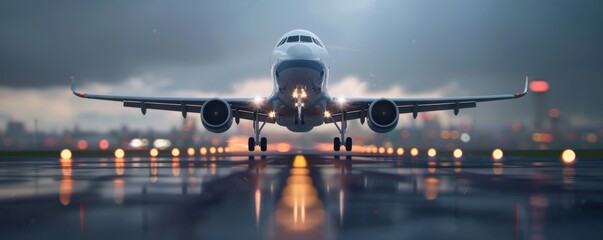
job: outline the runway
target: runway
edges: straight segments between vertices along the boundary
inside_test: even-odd
[[[362,155],[338,156],[319,154],[285,154],[264,156],[245,156],[147,157],[107,158],[89,157],[66,159],[51,157],[0,157],[0,238],[5,239],[393,239],[600,239],[603,232],[603,160],[596,158],[579,158],[574,164],[563,164],[558,157],[522,157],[506,156],[498,161],[489,156],[465,156],[457,160],[451,156],[412,156]]]

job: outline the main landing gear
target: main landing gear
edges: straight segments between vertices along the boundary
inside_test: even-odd
[[[267,150],[267,138],[265,137],[260,138],[259,136],[261,131],[265,125],[267,121],[263,121],[262,125],[260,127],[259,122],[259,115],[256,111],[254,114],[253,126],[255,138],[253,137],[249,137],[248,142],[248,150],[250,151],[254,151],[256,146],[259,146],[261,151],[263,151],[263,152]]]
[[[353,142],[351,137],[346,137],[347,122],[346,117],[346,113],[342,111],[341,118],[341,127],[339,126],[335,120],[333,120],[334,125],[335,125],[339,132],[341,137],[335,137],[333,141],[333,147],[334,151],[340,151],[342,145],[343,146],[344,146],[346,151],[351,151]],[[341,141],[344,140],[343,142]]]

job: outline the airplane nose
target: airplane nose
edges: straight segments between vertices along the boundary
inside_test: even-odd
[[[287,55],[292,58],[299,59],[311,59],[313,55],[312,49],[304,44],[294,44],[294,45],[288,48],[287,51]]]

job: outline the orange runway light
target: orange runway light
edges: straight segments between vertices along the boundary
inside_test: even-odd
[[[119,148],[115,150],[114,153],[115,158],[124,158],[125,156],[125,151],[123,149]]]
[[[431,149],[428,149],[427,153],[429,157],[435,157],[437,153],[437,151],[433,148],[429,148]]]
[[[574,163],[576,159],[576,155],[574,151],[570,149],[567,149],[562,152],[561,157],[562,161],[566,164],[572,164]]]
[[[419,154],[419,150],[416,148],[412,148],[410,151],[411,156],[415,157],[416,156]]]
[[[150,151],[150,156],[153,157],[157,157],[159,153],[158,149],[154,148],[153,147]]]
[[[173,148],[171,151],[172,156],[174,157],[178,157],[180,154],[180,150],[177,148]]]
[[[209,154],[213,154],[212,155],[216,153],[216,148],[214,147],[210,147],[209,152],[211,153]]]
[[[462,157],[463,155],[463,153],[461,149],[455,149],[453,152],[453,154],[454,158],[458,159]]]
[[[206,155],[207,153],[207,148],[203,147],[201,148],[200,149],[200,154],[202,155]]]
[[[70,150],[68,149],[63,149],[60,153],[60,154],[61,159],[70,159],[72,158],[72,154]]]
[[[401,148],[401,147],[396,150],[397,155],[401,156],[402,155],[404,154],[404,148]]]
[[[188,156],[194,156],[195,154],[195,149],[191,147],[192,148],[188,148],[187,151]]]
[[[386,151],[388,155],[392,155],[394,153],[394,149],[392,147],[388,147]]]
[[[494,160],[498,160],[502,159],[504,155],[502,150],[500,149],[494,149],[492,153],[492,157]]]

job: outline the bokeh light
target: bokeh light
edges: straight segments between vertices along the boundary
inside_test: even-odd
[[[435,157],[437,155],[437,151],[433,148],[429,148],[427,152],[428,156],[431,157]]]
[[[500,149],[495,149],[494,151],[493,149],[492,155],[491,153],[493,159],[495,160],[499,160],[503,158],[504,155],[502,150]]]
[[[462,150],[457,148],[457,149],[454,150],[453,153],[454,158],[458,159],[462,157],[463,155],[463,154]]]
[[[192,148],[188,148],[187,151],[188,156],[194,156],[195,154],[195,149],[191,147]]]
[[[574,163],[576,159],[576,155],[574,151],[570,149],[567,149],[563,151],[561,155],[562,161],[567,164],[572,164]]]
[[[72,154],[70,150],[68,149],[63,149],[60,153],[60,154],[61,159],[70,159],[72,158]]]
[[[410,151],[411,156],[413,156],[413,157],[418,155],[419,153],[418,149],[416,148],[412,148]]]
[[[125,151],[123,149],[119,148],[115,150],[114,153],[115,158],[124,158],[125,156]]]
[[[110,145],[108,140],[106,139],[101,139],[99,142],[99,147],[101,150],[105,150],[109,148]]]
[[[156,148],[152,148],[150,151],[150,156],[155,157],[157,157],[159,153],[158,149]]]
[[[172,156],[174,157],[178,157],[180,154],[180,150],[177,148],[173,148],[171,151]]]

